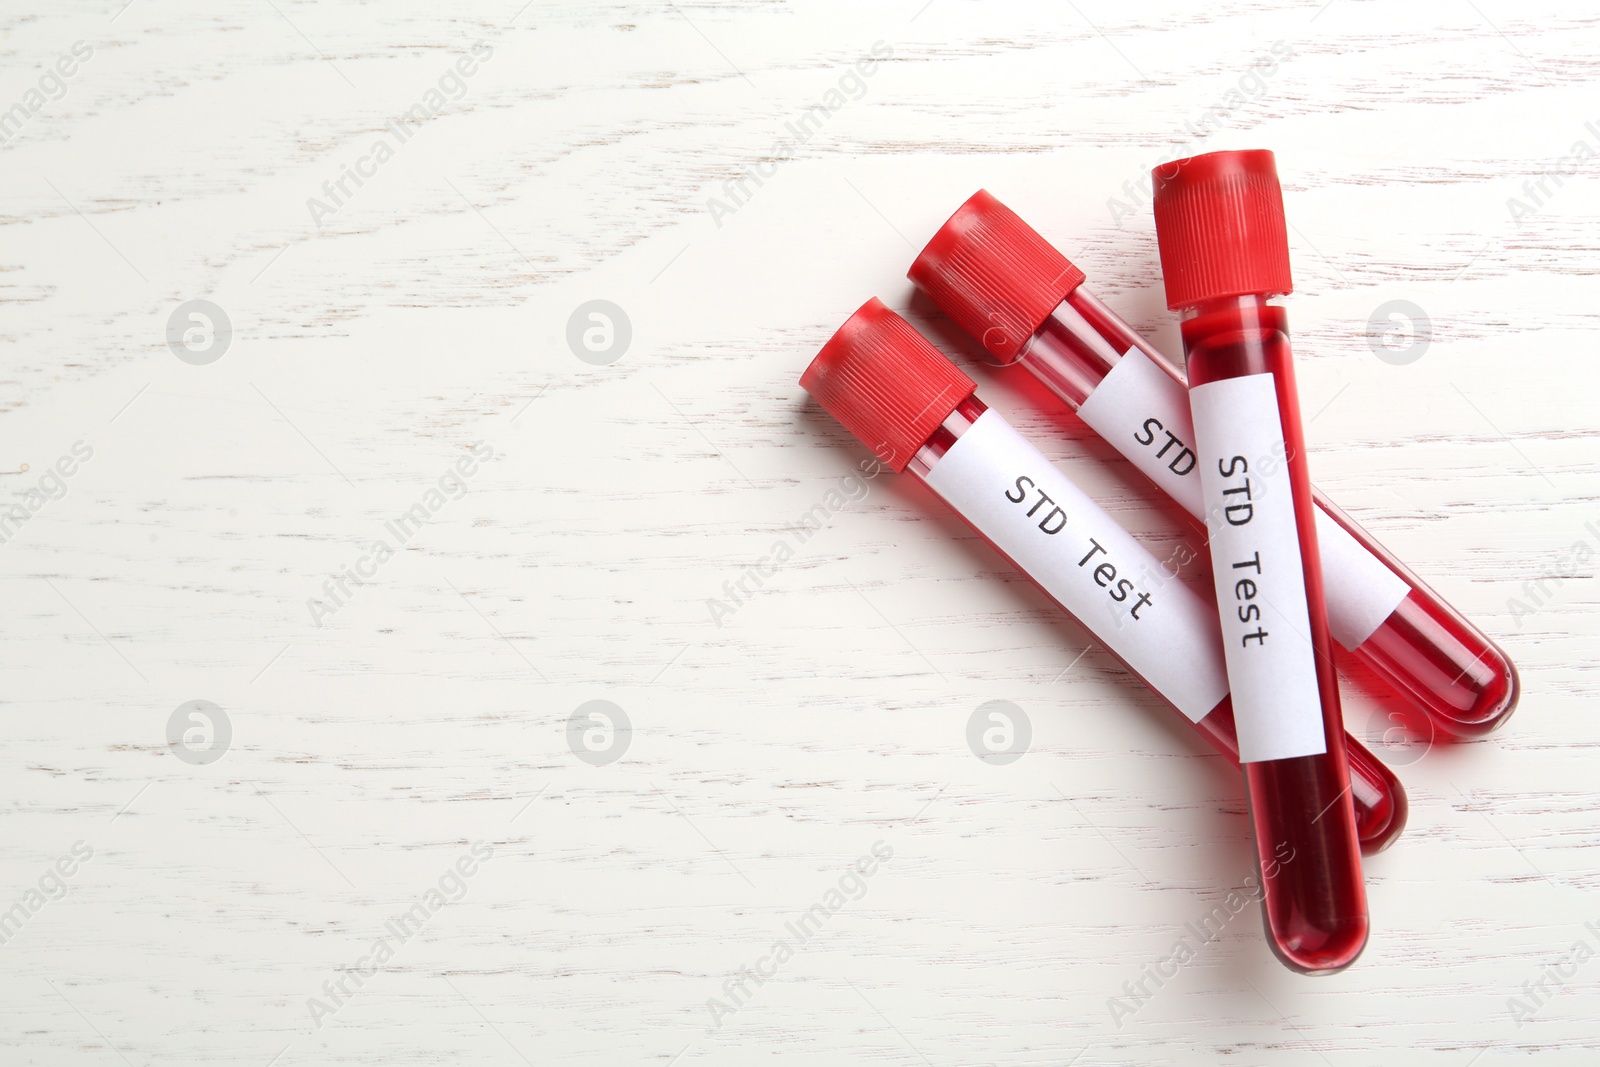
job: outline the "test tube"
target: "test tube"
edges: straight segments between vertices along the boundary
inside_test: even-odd
[[[831,415],[897,473],[908,469],[944,499],[984,538],[1194,727],[1212,747],[1238,765],[1238,742],[1227,688],[1217,613],[1208,599],[1177,579],[1119,586],[1117,574],[1161,574],[1154,557],[975,395],[975,384],[896,313],[872,298],[835,333],[802,376],[801,383]],[[1398,837],[1408,816],[1404,789],[1389,770],[1354,739],[1348,739],[1351,800],[1364,851],[1377,852]]]
[[[988,192],[979,190],[937,232],[910,269],[909,278],[1000,363],[1020,365],[1041,380],[1091,427],[1188,512],[1200,532],[1205,530],[1185,378],[1159,351],[1083,286],[1084,273]],[[1519,691],[1517,675],[1507,655],[1338,508],[1313,489],[1332,636],[1420,710],[1431,727],[1451,737],[1482,737],[1503,723],[1515,708]]]
[[[1153,204],[1168,307],[1180,313],[1199,478],[1209,533],[1208,544],[1249,805],[1262,872],[1263,910],[1272,943],[1286,964],[1305,973],[1337,972],[1352,963],[1366,943],[1369,925],[1355,825],[1348,807],[1335,803],[1349,787],[1340,697],[1328,626],[1318,539],[1285,311],[1269,301],[1292,290],[1285,216],[1271,151],[1214,151],[1156,168]],[[1270,869],[1281,841],[1291,842],[1297,861]]]

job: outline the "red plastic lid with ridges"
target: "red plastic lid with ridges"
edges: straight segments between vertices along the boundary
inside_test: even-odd
[[[824,346],[801,377],[800,384],[818,400],[822,407],[898,474],[943,421],[975,390],[975,383],[900,316],[873,297],[850,317]]]
[[[907,276],[992,355],[1003,363],[1014,361],[1045,319],[1084,279],[1084,273],[987,191],[980,190],[961,206],[927,244],[910,269]]]
[[[1252,294],[1283,294],[1293,291],[1284,210],[1273,154],[1266,150],[1214,152],[1167,163],[1154,168],[1154,215],[1168,305],[1173,311],[1215,299]]]

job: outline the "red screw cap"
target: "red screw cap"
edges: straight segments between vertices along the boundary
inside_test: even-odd
[[[1267,150],[1219,151],[1162,164],[1153,170],[1155,222],[1168,306],[1175,311],[1211,300],[1250,294],[1283,294],[1293,291],[1284,211],[1273,153]]]
[[[948,416],[976,390],[974,383],[900,316],[874,297],[857,310],[822,348],[799,381],[823,408],[897,473],[903,471],[917,451]]]
[[[1084,274],[1013,212],[985,190],[980,190],[961,206],[927,244],[909,270],[908,277],[1002,364],[1014,361],[1045,319],[1084,279]]]

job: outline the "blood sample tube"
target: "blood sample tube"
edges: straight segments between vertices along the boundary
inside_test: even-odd
[[[834,334],[801,378],[801,383],[836,419],[897,473],[909,469],[951,505],[971,526],[1179,713],[1220,753],[1238,764],[1238,746],[1215,609],[1207,598],[1161,572],[1155,558],[976,396],[974,383],[898,315],[874,298],[865,304]],[[1393,774],[1354,739],[1349,739],[1351,798],[1364,849],[1375,853],[1399,836],[1408,815],[1405,793]],[[1157,576],[1128,581],[1127,575]]]
[[[1016,364],[1030,371],[1136,467],[1187,510],[1199,530],[1205,530],[1185,378],[1166,358],[1081,284],[1085,274],[988,192],[978,191],[941,228],[913,264],[908,276],[1001,364]],[[1453,737],[1478,737],[1497,728],[1513,711],[1520,691],[1515,670],[1503,652],[1339,509],[1314,490],[1330,626],[1335,639],[1409,699],[1435,729]]]
[[[1285,311],[1268,300],[1292,291],[1285,218],[1273,154],[1267,151],[1222,151],[1179,160],[1156,168],[1153,204],[1168,306],[1181,314],[1198,472],[1210,537],[1208,543],[1250,812],[1262,869],[1263,910],[1274,946],[1288,966],[1311,974],[1349,966],[1365,946],[1369,924],[1353,813],[1339,801],[1349,786],[1340,698],[1326,610],[1315,518]],[[1298,860],[1269,871],[1278,842],[1290,841]]]

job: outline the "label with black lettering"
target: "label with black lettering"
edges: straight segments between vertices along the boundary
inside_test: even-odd
[[[989,410],[967,429],[925,477],[928,484],[1149,684],[1192,721],[1199,722],[1229,691],[1215,611],[1181,581],[1154,581],[1163,571],[1161,563],[1028,443],[998,413]]]
[[[1289,479],[1274,377],[1270,374],[1254,374],[1206,383],[1189,391],[1200,462],[1199,471],[1210,536],[1210,550],[1228,678],[1231,686],[1241,762],[1260,762],[1325,753],[1326,742],[1301,555]]]
[[[1202,515],[1202,503],[1189,402],[1187,390],[1137,348],[1130,348],[1081,404],[1078,416],[1194,516]]]
[[[1129,349],[1081,404],[1078,412],[1082,420],[1195,517],[1202,518],[1204,511],[1189,394],[1184,387],[1137,347]],[[1409,586],[1319,507],[1316,515],[1331,634],[1344,648],[1353,649],[1366,641],[1410,592]]]

